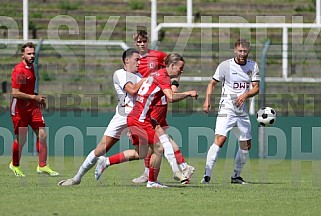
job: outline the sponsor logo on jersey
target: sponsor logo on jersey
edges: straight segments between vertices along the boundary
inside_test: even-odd
[[[143,103],[144,101],[144,97],[143,97],[139,95],[137,95],[136,100],[138,102]]]
[[[148,64],[148,68],[152,69],[155,68],[155,62],[149,62]]]
[[[252,72],[253,71],[249,70],[248,69],[247,74],[250,78],[252,76]]]
[[[250,86],[250,84],[246,82],[234,82],[233,85],[233,89],[248,89]]]

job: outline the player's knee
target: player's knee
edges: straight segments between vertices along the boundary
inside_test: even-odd
[[[41,142],[45,142],[47,139],[47,134],[45,133],[41,133],[40,135],[40,132],[38,137]]]
[[[226,140],[226,137],[222,135],[216,135],[215,138],[215,144],[219,146],[219,147],[223,147],[224,144]]]
[[[103,143],[104,144],[99,143],[95,149],[94,152],[95,156],[97,157],[105,155],[107,151],[106,150],[105,144]]]
[[[138,155],[137,151],[134,156],[135,157],[141,160],[141,159],[145,159],[147,156],[147,152],[140,152]]]
[[[36,130],[37,137],[38,135],[39,140],[44,141],[47,139],[47,135],[46,131],[42,128],[41,127],[38,131],[38,133]]]
[[[243,150],[250,150],[251,148],[251,140],[246,140],[248,141],[244,141],[240,142],[240,148]]]
[[[164,151],[164,149],[162,145],[160,144],[162,143],[156,143],[154,146],[154,153],[159,156],[162,156]]]
[[[21,137],[17,139],[17,143],[18,141],[19,145],[23,145],[21,146],[25,145],[26,141],[27,141],[26,137]]]

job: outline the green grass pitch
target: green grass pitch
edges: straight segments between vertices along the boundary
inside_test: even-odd
[[[56,185],[60,180],[74,176],[84,157],[51,157],[49,161],[50,165],[62,174],[58,177],[50,177],[36,174],[37,157],[22,156],[22,168],[27,176],[26,178],[16,178],[8,167],[10,157],[0,156],[0,180],[1,184],[0,191],[0,211],[2,216],[9,215],[78,215],[183,215],[265,215],[269,216],[280,215],[320,215],[321,209],[321,161],[293,161],[289,160],[279,161],[258,160],[250,159],[244,169],[241,176],[251,184],[245,185],[230,185],[230,177],[233,167],[233,160],[221,158],[217,161],[213,174],[212,180],[209,185],[203,185],[199,183],[204,171],[205,158],[189,158],[188,162],[195,166],[196,170],[194,174],[190,185],[181,185],[173,179],[168,164],[164,159],[159,180],[172,187],[162,189],[146,188],[145,184],[137,185],[131,183],[131,179],[141,174],[143,167],[143,161],[135,161],[110,167],[105,172],[99,181],[94,180],[94,169],[89,171],[80,185],[69,187],[60,187]]]

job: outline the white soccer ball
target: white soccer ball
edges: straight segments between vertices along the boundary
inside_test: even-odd
[[[273,108],[269,107],[264,107],[259,110],[258,109],[257,116],[257,122],[262,126],[269,126],[275,123],[276,119],[276,112]]]

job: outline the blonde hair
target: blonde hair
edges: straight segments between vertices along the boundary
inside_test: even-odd
[[[177,53],[171,53],[173,54],[169,54],[165,57],[164,61],[166,66],[171,66],[169,65],[173,63],[174,64],[175,64],[180,61],[181,61],[185,62],[184,57]]]
[[[250,42],[248,40],[240,38],[241,39],[239,39],[235,42],[234,47],[235,48],[238,46],[242,45],[243,47],[250,48]]]

